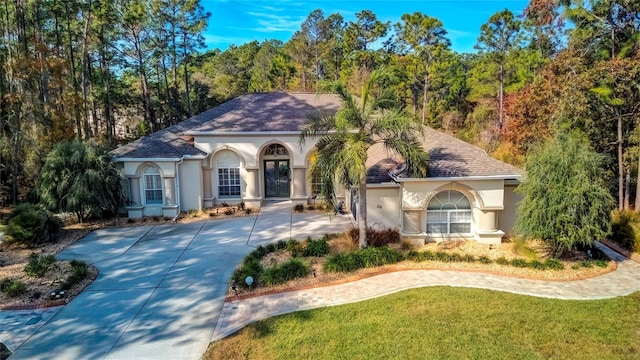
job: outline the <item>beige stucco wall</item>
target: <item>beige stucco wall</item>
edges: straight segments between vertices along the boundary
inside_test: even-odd
[[[399,186],[393,186],[384,188],[376,187],[375,188],[369,187],[367,190],[367,220],[368,226],[387,228],[396,228],[400,229],[402,213],[399,199],[400,191]]]
[[[255,167],[259,167],[259,156],[265,146],[273,143],[277,143],[284,146],[288,149],[291,160],[290,167],[305,167],[308,153],[314,148],[316,142],[310,139],[304,145],[301,149],[299,142],[299,135],[293,134],[277,135],[279,134],[255,135],[228,135],[220,134],[215,136],[194,136],[194,146],[199,149],[208,153],[212,153],[220,149],[227,148],[232,148],[239,152],[247,168]]]
[[[124,177],[133,176],[137,176],[141,175],[141,170],[147,166],[155,166],[159,168],[162,177],[175,177],[175,161],[132,161],[130,162],[124,162],[123,171]]]
[[[196,210],[202,210],[203,206],[203,179],[201,166],[201,162],[198,160],[184,160],[179,166],[179,180],[180,202],[181,211]]]
[[[425,209],[431,197],[440,191],[449,190],[456,190],[462,192],[473,202],[472,206],[482,209],[491,209],[500,210],[503,208],[504,190],[504,180],[500,179],[489,179],[485,180],[471,180],[457,181],[443,180],[415,181],[403,182],[403,200],[402,205],[403,209]]]
[[[423,181],[410,181],[402,182],[401,221],[403,233],[409,236],[424,236],[427,240],[431,239],[426,236],[426,210],[428,203],[436,193],[447,190],[455,190],[464,194],[471,202],[473,221],[472,226],[472,235],[475,240],[488,243],[494,243],[499,242],[503,234],[503,230],[498,221],[498,212],[504,209],[505,201],[504,179],[446,180],[434,180],[430,179]]]
[[[518,203],[522,200],[522,195],[515,192],[517,185],[506,185],[504,193],[504,210],[498,213],[498,225],[507,235],[511,235],[516,219],[516,211]]]

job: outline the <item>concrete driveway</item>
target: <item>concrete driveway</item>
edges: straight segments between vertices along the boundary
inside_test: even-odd
[[[58,255],[58,259],[80,259],[97,266],[100,275],[85,291],[64,307],[14,352],[10,359],[199,359],[208,346],[221,311],[230,276],[241,259],[258,245],[282,239],[296,238],[302,239],[309,235],[318,236],[326,232],[342,231],[352,223],[349,216],[330,217],[319,214],[291,214],[289,201],[263,207],[259,216],[196,223],[97,230],[88,235]]]

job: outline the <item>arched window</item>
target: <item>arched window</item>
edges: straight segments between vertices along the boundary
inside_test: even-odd
[[[283,146],[279,144],[270,144],[265,150],[265,155],[268,156],[285,156],[289,155],[287,149]]]
[[[238,155],[231,151],[223,151],[217,155],[216,165],[218,176],[218,198],[237,198],[241,196],[240,162]]]
[[[471,203],[462,193],[452,190],[446,190],[435,195],[430,201],[427,208],[427,234],[471,234],[472,217]]]
[[[149,167],[144,170],[143,175],[144,192],[145,200],[145,204],[162,204],[163,200],[162,181],[160,173],[158,169],[154,167]]]

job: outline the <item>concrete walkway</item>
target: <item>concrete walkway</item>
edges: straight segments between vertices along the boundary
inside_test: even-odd
[[[266,203],[258,216],[192,223],[96,230],[58,254],[57,259],[81,259],[98,267],[99,276],[87,289],[64,307],[19,311],[0,311],[0,340],[14,352],[10,359],[199,359],[206,349],[212,336],[228,290],[228,282],[232,272],[241,259],[258,245],[292,237],[301,239],[307,236],[319,236],[326,232],[341,232],[352,222],[349,216],[327,216],[315,213],[291,214],[291,202]]]
[[[375,276],[350,283],[263,296],[227,302],[224,305],[211,341],[221,339],[256,321],[270,317],[297,311],[356,302],[391,294],[408,289],[430,286],[447,286],[481,288],[539,297],[572,300],[585,300],[604,299],[627,295],[640,290],[640,264],[628,259],[616,252],[602,245],[597,245],[611,258],[617,262],[617,270],[591,279],[559,282],[521,279],[487,274],[458,271],[434,270],[413,270],[389,273]]]

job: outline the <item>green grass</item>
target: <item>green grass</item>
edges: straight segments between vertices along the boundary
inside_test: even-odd
[[[235,334],[211,345],[203,359],[507,359],[638,359],[640,354],[640,293],[615,299],[592,301],[574,301],[552,300],[479,289],[432,287],[411,290],[388,296],[358,303],[299,312],[276,317],[255,323]]]

